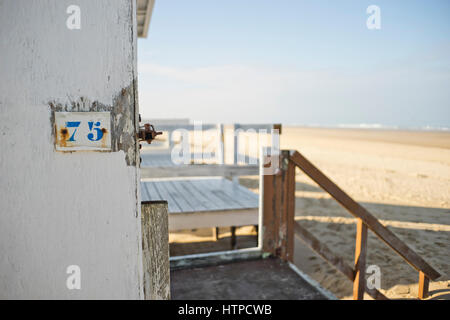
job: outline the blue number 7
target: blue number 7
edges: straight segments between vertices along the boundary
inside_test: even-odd
[[[81,122],[80,121],[76,122],[78,121],[74,121],[72,122],[66,122],[66,125],[69,129],[69,127],[76,128],[78,128]],[[74,136],[76,132],[77,129],[75,129],[73,133],[68,141],[75,141]]]

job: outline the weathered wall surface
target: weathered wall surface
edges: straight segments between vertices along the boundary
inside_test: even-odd
[[[0,0],[0,257],[0,298],[142,298],[141,240],[139,198],[137,187],[136,144],[133,134],[136,125],[135,90],[136,65],[135,2],[128,0],[39,0]],[[53,121],[54,110],[75,111],[112,111],[112,152],[54,152]],[[81,269],[81,290],[69,290],[66,285],[66,267],[77,264]],[[65,23],[69,16],[66,12],[68,5],[78,5],[81,10],[81,29],[69,30]]]

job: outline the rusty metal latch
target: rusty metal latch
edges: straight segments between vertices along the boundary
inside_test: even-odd
[[[162,135],[162,132],[159,132],[154,129],[154,126],[148,123],[147,123],[143,125],[145,126],[139,128],[138,137],[139,141],[145,141],[149,144],[151,144],[152,140],[154,140],[158,135]]]

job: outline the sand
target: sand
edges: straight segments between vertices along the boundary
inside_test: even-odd
[[[303,128],[296,127],[284,127],[281,142],[281,148],[298,150],[350,195],[368,210],[442,274],[439,280],[430,284],[431,299],[450,299],[450,133],[389,130]],[[354,218],[304,174],[297,170],[296,179],[296,220],[343,258],[351,265],[353,261],[356,227]],[[381,291],[390,298],[417,298],[418,272],[369,231],[368,254],[368,265],[376,264],[381,269]],[[310,250],[297,238],[295,245],[294,262],[299,268],[341,299],[352,298],[352,283]],[[196,232],[183,232],[171,234],[172,242],[207,241],[214,243],[210,229]],[[258,193],[258,177],[242,177],[239,182]],[[228,242],[224,240],[222,245],[226,247]],[[244,228],[241,234],[246,235]]]

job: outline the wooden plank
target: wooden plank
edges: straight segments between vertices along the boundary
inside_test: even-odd
[[[179,124],[160,124],[154,127],[158,131],[163,131],[172,132],[178,130],[184,130],[193,131],[197,129],[201,129],[201,131],[213,130],[217,130],[217,124],[200,124],[202,125],[188,124],[181,123]]]
[[[424,299],[428,296],[429,286],[429,279],[423,272],[419,272],[419,286],[418,295],[419,299]]]
[[[221,178],[214,181],[215,187],[211,191],[219,196],[223,199],[230,203],[233,203],[233,206],[236,206],[240,208],[257,208],[257,203],[253,202],[249,202],[249,200],[244,196],[243,192],[240,192],[235,189],[237,187],[234,182],[228,180],[223,178]]]
[[[156,194],[150,189],[148,184],[141,181],[141,201],[161,200],[163,200],[164,199],[160,199],[158,194],[154,195]]]
[[[236,194],[240,194],[241,197],[245,198],[250,201],[253,206],[254,201],[258,198],[258,194],[239,184],[238,180],[236,184],[233,180],[231,184],[230,182],[231,181],[223,178],[221,181],[221,184],[226,184],[227,188],[233,195]]]
[[[241,209],[239,210],[207,211],[203,212],[181,213],[177,213],[169,214],[169,230],[171,231],[187,229],[206,228],[241,226],[246,226],[253,225],[258,223],[258,209]]]
[[[273,254],[275,251],[275,217],[273,201],[275,193],[275,175],[263,175],[261,178],[263,184],[260,186],[263,197],[261,201],[262,207],[262,247],[262,251]],[[263,162],[265,167],[269,167],[270,161],[270,157],[266,156]]]
[[[237,194],[242,201],[244,201],[245,205],[249,207],[258,207],[258,194],[257,194],[246,188],[240,185],[235,186],[233,183],[232,195],[233,194]]]
[[[278,130],[278,134],[281,135],[282,133],[282,124],[273,124],[273,130]]]
[[[208,206],[209,202],[205,201],[201,201],[201,198],[197,192],[193,188],[189,183],[189,180],[174,180],[169,182],[174,186],[174,191],[178,192],[183,195],[183,196],[193,209],[193,211],[201,211],[210,210],[210,206]]]
[[[245,205],[244,206],[242,201],[239,201],[239,199],[231,196],[225,192],[227,190],[219,190],[215,189],[217,190],[211,190],[211,193],[215,195],[219,198],[223,200],[228,206],[228,207],[233,209],[242,208],[247,208],[249,207]]]
[[[275,241],[274,253],[276,256],[280,256],[282,248],[283,248],[282,237],[280,237],[280,227],[282,223],[282,203],[283,181],[283,176],[281,170],[279,173],[274,175],[274,197],[272,201],[273,212],[274,216],[274,225],[275,233],[274,231]]]
[[[141,181],[141,187],[143,191],[144,189],[144,193],[142,193],[142,201],[151,201],[168,200],[163,198],[155,187],[153,182],[145,182]]]
[[[234,124],[236,130],[239,129],[246,131],[250,129],[259,130],[266,130],[268,134],[269,133],[270,133],[272,129],[281,128],[281,125],[279,124],[247,124],[238,123]]]
[[[357,224],[356,242],[355,249],[355,278],[353,282],[353,300],[364,300],[365,284],[366,263],[367,247],[367,227],[360,218],[358,219]]]
[[[313,250],[322,257],[326,261],[333,266],[344,275],[351,281],[353,281],[355,277],[354,269],[349,266],[348,265],[343,258],[340,257],[333,253],[326,245],[322,243],[303,227],[299,223],[295,221],[294,226],[295,235],[301,239],[304,242]]]
[[[241,208],[257,207],[257,204],[247,205],[245,199],[240,199],[241,194],[239,193],[233,192],[233,183],[223,178],[212,178],[210,179],[205,179],[204,181],[208,186],[211,193],[215,195],[219,198],[225,203],[225,207],[236,209]]]
[[[163,185],[160,180],[156,182],[152,182],[153,187],[155,188],[160,195],[162,199],[168,202],[169,212],[182,212],[182,208],[171,196],[166,188],[165,189]]]
[[[219,227],[214,227],[212,228],[213,230],[213,235],[216,241],[218,241],[220,236]]]
[[[226,196],[220,188],[214,183],[213,179],[200,179],[196,180],[192,180],[192,183],[196,185],[210,201],[214,201],[222,210],[229,209],[229,210],[242,208],[242,205],[234,202]]]
[[[197,187],[193,184],[192,184],[190,180],[179,180],[179,182],[178,183],[190,193],[191,193],[192,197],[195,197],[197,201],[201,203],[201,205],[206,209],[203,211],[220,210],[220,208],[217,204],[213,202],[208,200],[201,191],[197,189]]]
[[[199,189],[201,189],[203,193],[209,200],[210,201],[214,202],[221,210],[229,210],[238,209],[242,206],[231,201],[225,195],[220,193],[222,191],[214,189],[212,189],[207,183],[206,185],[204,181],[201,182],[203,183],[195,182],[195,183]]]
[[[251,191],[240,185],[230,181],[223,178],[216,182],[218,188],[234,201],[238,203],[243,207],[250,208],[254,208],[258,207],[258,196]]]
[[[162,299],[166,300],[170,299],[170,274],[169,251],[168,226],[168,207],[167,202],[163,201],[157,202],[143,202],[141,206],[142,238],[143,272],[143,277],[144,299],[149,300]]]
[[[240,132],[236,124],[234,124],[232,128],[233,130],[233,164],[236,165],[238,164],[239,143],[239,138]]]
[[[150,193],[147,187],[147,184],[141,182],[140,184],[141,188],[141,197],[142,201],[148,201],[152,200],[151,197]]]
[[[237,248],[236,233],[236,226],[232,225],[234,226],[231,226],[231,244],[230,242],[231,246],[231,250],[235,250]]]
[[[278,212],[278,216],[279,226],[277,231],[278,243],[278,249],[277,254],[284,260],[286,260],[287,253],[286,253],[288,245],[287,242],[288,233],[287,235],[288,213],[288,190],[287,169],[289,162],[289,151],[282,151],[280,159],[281,160],[280,164],[281,168],[280,173],[280,184],[277,188],[277,191],[280,195],[280,208]]]
[[[211,200],[208,200],[213,202],[218,206],[220,210],[225,210],[240,209],[241,205],[235,203],[226,197],[225,198],[223,194],[221,194],[214,191],[220,191],[220,188],[216,186],[218,185],[212,184],[211,186],[210,181],[211,180],[206,181],[206,179],[202,179],[201,181],[201,185],[199,183],[198,186],[201,186],[201,192],[205,195],[206,199],[207,198]]]
[[[289,151],[283,151],[282,157],[282,161],[285,162],[286,167],[284,169],[284,182],[283,189],[284,193],[283,198],[283,213],[285,226],[284,229],[284,243],[281,258],[288,261],[293,262],[294,246],[294,227],[295,205],[295,166],[289,159]]]
[[[188,118],[144,118],[139,121],[142,123],[150,123],[156,127],[154,128],[160,127],[158,126],[175,125],[189,125],[190,123],[190,119]]]
[[[200,205],[194,205],[196,204],[195,197],[193,197],[180,185],[180,181],[166,180],[168,181],[164,182],[166,187],[169,189],[170,187],[170,193],[175,200],[183,206],[181,211],[195,211],[199,210],[200,211],[204,209],[204,207]]]
[[[230,186],[231,190],[235,192],[238,192],[243,195],[242,196],[249,200],[253,204],[256,198],[257,200],[259,196],[259,195],[253,191],[244,186],[240,184],[239,183],[239,179],[237,184],[233,182],[232,186],[231,184]],[[225,181],[227,181],[226,178]]]
[[[342,190],[302,155],[296,151],[296,152],[291,155],[291,160],[306,174],[317,183],[354,216],[361,219],[366,225],[370,229],[389,246],[407,261],[412,266],[419,271],[423,271],[430,279],[435,280],[441,275],[416,253],[388,229],[381,224],[378,220],[363,207],[355,201]]]
[[[217,154],[217,163],[221,165],[225,164],[225,157],[224,138],[224,125],[222,124],[218,124],[218,135],[217,140],[218,138],[218,144],[217,149],[218,147]]]
[[[173,183],[173,181],[167,180],[165,181],[160,181],[158,182],[158,186],[160,186],[165,189],[173,201],[175,201],[180,208],[182,213],[183,212],[190,212],[195,211],[195,210],[186,199],[184,196],[184,194],[179,192]]]
[[[263,251],[276,256],[281,256],[283,248],[283,240],[282,231],[280,234],[280,228],[283,224],[283,218],[282,203],[283,199],[282,195],[283,191],[283,172],[280,169],[276,175],[263,175],[262,180],[262,190],[263,198],[261,202],[262,204],[262,211],[263,215],[262,220],[263,224],[262,233],[262,245]],[[264,165],[262,168],[269,167],[275,156],[265,156],[263,151],[262,158]],[[260,171],[263,173],[264,169]]]

